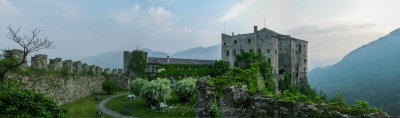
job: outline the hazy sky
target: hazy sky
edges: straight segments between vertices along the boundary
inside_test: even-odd
[[[400,0],[117,0],[0,0],[0,49],[7,49],[15,48],[16,44],[5,38],[7,25],[22,26],[24,31],[28,31],[33,28],[42,29],[41,36],[45,36],[57,44],[54,49],[37,52],[49,54],[49,58],[59,57],[77,60],[84,57],[96,55],[104,52],[135,49],[138,44],[140,48],[147,48],[158,51],[163,51],[171,54],[175,52],[190,48],[201,46],[205,47],[220,44],[220,37],[224,30],[225,21],[225,33],[235,32],[235,34],[252,32],[254,24],[264,28],[264,15],[266,23],[266,27],[279,33],[291,35],[293,37],[309,41],[309,68],[334,64],[352,50],[387,34],[391,31],[400,27]]]

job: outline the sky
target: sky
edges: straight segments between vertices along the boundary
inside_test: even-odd
[[[39,51],[34,54],[42,53],[49,54],[49,58],[60,57],[64,59],[78,60],[85,57],[97,55],[105,52],[127,50],[133,50],[137,48],[148,48],[152,50],[166,52],[170,54],[195,47],[206,47],[221,44],[221,33],[232,34],[249,33],[253,32],[253,26],[257,25],[259,29],[265,27],[280,33],[308,41],[309,69],[335,64],[347,54],[357,48],[381,37],[400,27],[399,0],[200,0],[120,0],[116,1],[106,0],[0,0],[0,49],[7,49],[20,48],[15,43],[5,37],[7,32],[6,27],[10,24],[15,27],[22,27],[23,33],[27,33],[34,28],[41,29],[40,37],[46,37],[55,43],[55,48]]]

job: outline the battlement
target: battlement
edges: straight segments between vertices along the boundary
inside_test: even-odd
[[[111,71],[110,67],[103,70],[101,67],[94,65],[89,66],[88,64],[80,62],[81,61],[64,60],[63,62],[62,58],[47,59],[48,57],[47,55],[43,54],[38,54],[31,57],[31,68],[43,69],[47,69],[55,71],[60,71],[63,69],[68,69],[67,71],[71,73],[85,73],[89,72],[89,71],[99,75],[103,72],[107,74],[119,75],[123,75],[123,71],[124,70],[115,68]],[[4,56],[12,58],[21,59],[23,58],[23,50],[14,49],[12,50],[4,50]],[[23,67],[28,67],[28,64]]]

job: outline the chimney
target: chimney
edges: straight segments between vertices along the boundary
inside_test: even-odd
[[[168,55],[167,57],[167,62],[169,65],[169,61],[170,57]]]
[[[232,36],[234,36],[234,32],[232,32]]]
[[[254,26],[254,33],[256,33],[258,31],[257,26]]]

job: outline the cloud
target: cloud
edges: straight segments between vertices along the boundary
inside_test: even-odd
[[[0,0],[0,16],[13,15],[14,15],[20,12],[19,11],[17,8],[14,7],[14,6],[10,1],[6,0]]]
[[[246,0],[246,1],[242,3],[238,3],[227,13],[218,20],[221,22],[223,22],[231,19],[236,17],[237,16],[241,13],[246,11],[247,10],[249,5],[257,1],[255,0]]]
[[[338,24],[326,26],[316,25],[315,24],[311,25],[306,25],[302,26],[289,30],[289,33],[292,34],[308,34],[312,35],[319,34],[325,34],[343,32],[349,32],[349,31],[353,32],[358,31],[362,31],[368,28],[372,28],[372,27],[376,26],[376,24],[370,23],[364,23],[362,24]]]

